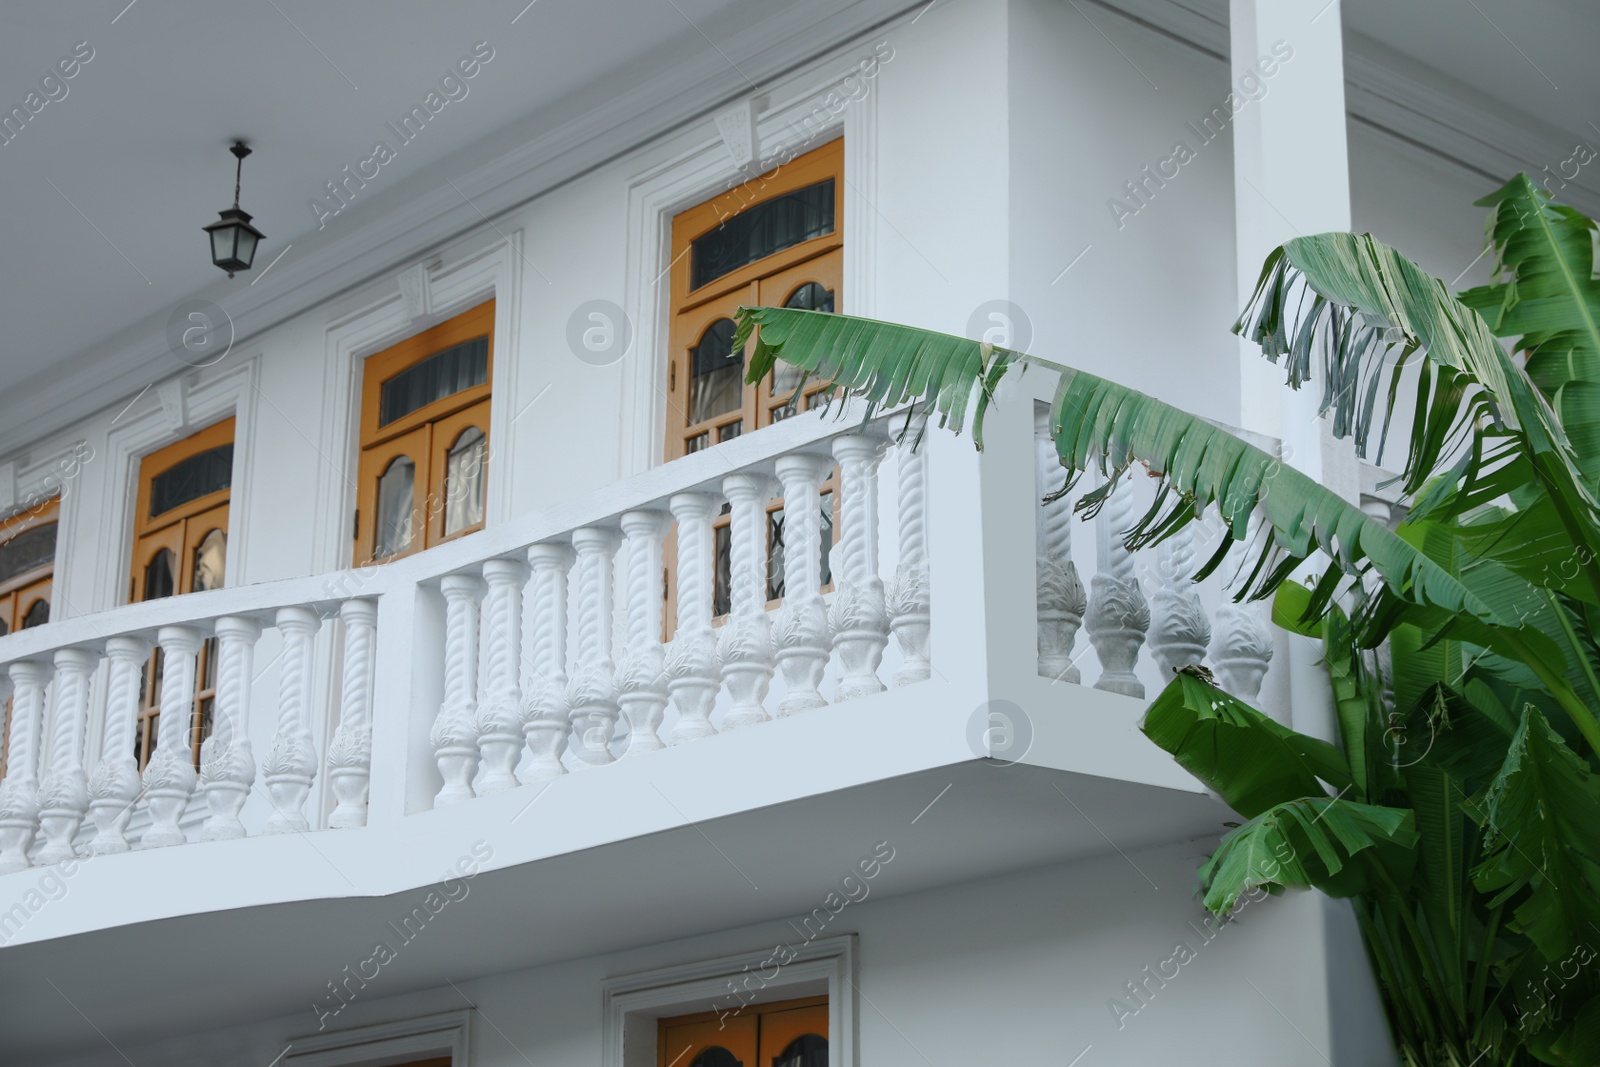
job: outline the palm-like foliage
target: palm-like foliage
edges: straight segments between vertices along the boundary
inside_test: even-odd
[[[1317,374],[1335,433],[1381,449],[1408,374],[1416,391],[1402,480],[1411,507],[1395,532],[1266,453],[1197,418],[1135,391],[1070,367],[972,341],[889,324],[787,309],[741,308],[739,344],[749,344],[751,380],[767,375],[780,358],[883,406],[914,402],[982,445],[982,419],[1003,376],[1028,362],[1060,375],[1050,421],[1070,490],[1090,468],[1106,476],[1076,507],[1091,516],[1127,468],[1140,463],[1160,480],[1156,503],[1124,536],[1132,549],[1156,541],[1214,510],[1230,535],[1194,577],[1209,575],[1260,520],[1237,595],[1275,598],[1275,621],[1323,642],[1343,745],[1339,749],[1285,728],[1195,675],[1181,675],[1151,704],[1144,730],[1245,818],[1200,872],[1207,906],[1224,913],[1250,887],[1315,887],[1353,900],[1404,1060],[1412,1065],[1600,1064],[1600,882],[1600,647],[1600,284],[1594,276],[1590,219],[1552,203],[1523,175],[1489,197],[1497,283],[1458,295],[1370,236],[1328,234],[1293,240],[1272,254],[1237,330],[1257,341],[1297,388]],[[1371,650],[1387,644],[1392,675],[1379,679]],[[1304,586],[1289,579],[1306,565],[1318,576]]]

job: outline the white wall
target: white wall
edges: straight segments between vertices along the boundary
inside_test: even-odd
[[[1194,897],[1195,872],[1203,844],[1134,851],[911,895],[870,898],[839,913],[837,932],[857,933],[861,1064],[1075,1063],[1100,1067],[1180,1062],[1195,1067],[1367,1067],[1391,1062],[1374,1000],[1360,996],[1333,1034],[1322,936],[1329,904],[1304,894],[1250,904],[1208,940],[1198,931],[1204,914]],[[366,990],[337,1016],[339,1029],[476,1005],[479,1015],[471,1067],[578,1067],[600,1062],[602,981],[608,977],[765,948],[796,935],[787,923],[774,923],[498,976],[462,975],[451,988],[378,1000],[376,988]],[[309,1006],[301,1013],[223,1032],[200,1032],[123,1050],[135,1063],[228,1065],[270,1063],[295,1036],[316,1032],[317,1016]],[[1116,997],[1133,1006],[1124,986],[1173,956],[1178,942],[1188,943],[1194,955],[1132,1015],[1119,1020],[1108,1005]],[[124,1061],[110,1052],[71,1062],[72,1067],[107,1067]],[[893,893],[893,863],[879,875],[877,892]],[[404,984],[403,955],[382,972]],[[516,936],[516,919],[508,916],[507,935]]]

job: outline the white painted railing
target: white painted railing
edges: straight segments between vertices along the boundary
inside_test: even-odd
[[[1019,570],[992,589],[980,578],[977,461],[968,451],[940,483],[917,420],[899,414],[870,423],[795,419],[623,481],[581,500],[539,511],[384,566],[170,598],[61,621],[0,638],[0,669],[14,701],[7,776],[0,785],[0,873],[77,856],[260,834],[366,826],[371,814],[389,821],[764,723],[940,677],[929,634],[940,634],[950,674],[984,659],[983,616],[1016,625],[1027,580]],[[1112,535],[1141,504],[1132,488],[1115,493],[1093,528],[1074,521],[1067,500],[1038,508],[1036,583],[1039,674],[1139,698],[1182,665],[1208,660],[1230,690],[1253,699],[1271,655],[1272,637],[1259,608],[1224,605],[1217,591],[1175,580],[1194,551],[1188,538],[1133,556]],[[830,589],[821,570],[824,530],[817,505],[785,509],[785,599],[768,605],[768,506],[776,499],[814,502],[836,465],[840,503]],[[142,673],[153,646],[163,649],[160,740],[141,778],[133,758]],[[213,725],[196,770],[186,730],[195,691],[197,654],[207,638],[217,643]],[[714,528],[727,505],[729,614],[714,619]],[[962,498],[943,521],[969,522],[937,542],[928,501],[931,482]],[[1062,478],[1040,421],[1033,431],[1037,497]],[[669,536],[676,576],[671,638],[665,642],[664,555]],[[940,630],[931,627],[933,589],[958,589]],[[1013,495],[1018,517],[1028,514],[1020,486]],[[1029,447],[1017,432],[1006,449]]]

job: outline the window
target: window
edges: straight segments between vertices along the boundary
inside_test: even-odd
[[[231,417],[144,457],[140,464],[128,601],[139,602],[222,587],[225,583],[229,509],[231,494],[235,422]],[[159,723],[162,652],[158,648],[152,655],[142,680],[134,754],[141,772],[156,747]],[[196,681],[196,695],[188,728],[198,767],[200,743],[209,735],[216,676],[216,644],[208,639],[200,652]]]
[[[59,516],[59,497],[54,497],[0,522],[0,636],[49,621]],[[3,722],[0,726],[0,779],[4,778],[9,737],[11,703],[8,699],[3,710]]]
[[[368,358],[364,365],[354,558],[357,564],[388,561],[482,528],[484,521],[494,309],[492,300]]]
[[[679,214],[673,220],[666,460],[678,458],[824,404],[831,393],[820,382],[805,381],[797,369],[780,362],[771,376],[756,385],[745,384],[745,353],[733,349],[734,313],[740,305],[777,305],[832,313],[839,307],[843,264],[843,141],[835,140],[735,189]],[[730,608],[730,532],[726,509],[715,525],[714,615],[725,615]],[[769,503],[769,601],[781,600],[784,590],[783,501]],[[838,499],[836,471],[825,484],[819,501],[824,537],[822,568],[824,586],[831,582],[828,558]]]
[[[748,1007],[737,1013],[711,1012],[659,1021],[658,1067],[826,1067],[828,1060],[828,1015],[827,996]]]

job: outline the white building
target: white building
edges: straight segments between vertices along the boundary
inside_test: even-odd
[[[0,852],[0,1064],[269,1067],[1022,1064],[1372,1065],[1393,1060],[1349,910],[1309,894],[1252,902],[1228,925],[1205,918],[1194,874],[1231,815],[1135,729],[1166,669],[1202,656],[1230,686],[1301,729],[1327,733],[1316,657],[1207,584],[1174,583],[1184,545],[1130,556],[1058,504],[1044,511],[1035,407],[1054,386],[1036,371],[1004,387],[982,451],[934,428],[916,453],[896,439],[905,422],[784,401],[794,382],[743,389],[726,319],[740,303],[794,302],[992,339],[1086,367],[1268,440],[1352,496],[1373,485],[1229,330],[1267,250],[1297,232],[1368,229],[1446,279],[1482,277],[1480,196],[1522,168],[1583,209],[1600,205],[1591,141],[1593,15],[1553,1],[1341,5],[1332,1],[1158,0],[845,0],[421,6],[279,3],[252,8],[122,3],[9,13],[0,100],[4,333],[0,351],[0,660],[10,693]],[[198,230],[226,200],[236,138],[250,142],[239,202],[266,234],[251,270],[223,279]]]

